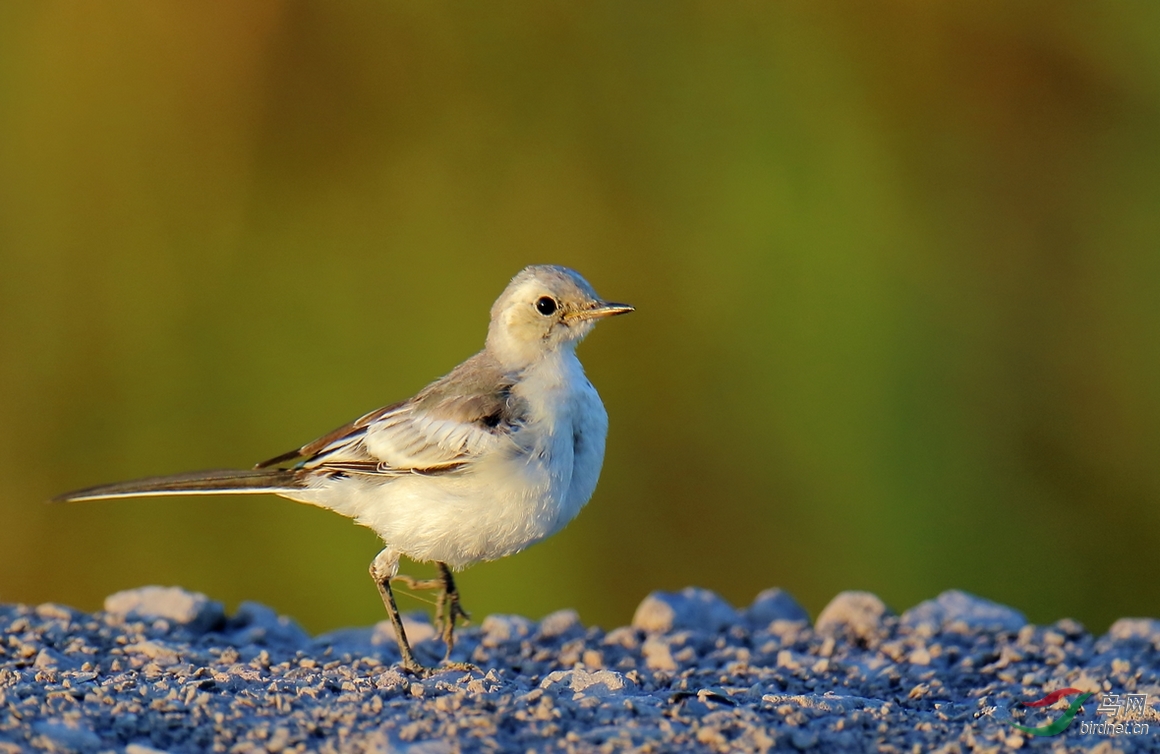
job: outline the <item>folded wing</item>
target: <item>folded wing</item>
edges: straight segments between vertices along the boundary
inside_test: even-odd
[[[376,410],[300,448],[259,464],[257,469],[294,462],[295,468],[321,472],[396,475],[416,473],[427,474],[447,473],[459,470],[482,454],[511,441],[511,435],[523,425],[522,403],[511,395],[513,380],[502,374],[484,352],[464,363],[450,374],[429,386],[409,401]]]

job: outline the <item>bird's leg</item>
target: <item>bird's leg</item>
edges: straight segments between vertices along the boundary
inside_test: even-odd
[[[458,591],[451,571],[446,563],[438,562],[437,565],[443,585],[443,589],[438,600],[437,613],[446,647],[445,660],[449,658],[454,646],[454,626],[457,619],[461,618],[464,624],[470,623],[470,614],[461,606]]]
[[[395,575],[391,580],[400,582],[415,590],[440,590],[436,599],[435,626],[445,643],[446,647],[445,661],[448,660],[454,647],[454,627],[456,619],[462,619],[464,623],[470,622],[470,616],[460,605],[458,592],[450,568],[444,562],[436,562],[440,578],[420,580],[404,575]]]
[[[401,664],[404,670],[420,677],[427,677],[433,671],[417,661],[409,644],[390,584],[391,580],[397,574],[399,554],[389,548],[384,548],[372,562],[369,570],[382,598],[395,632],[401,656]]]

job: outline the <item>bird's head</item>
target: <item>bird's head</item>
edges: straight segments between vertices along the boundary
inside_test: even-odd
[[[603,301],[587,281],[576,272],[566,267],[550,265],[528,266],[516,275],[492,307],[487,344],[490,351],[510,369],[525,366],[560,348],[573,348],[591,331],[597,320],[634,311],[633,306]]]

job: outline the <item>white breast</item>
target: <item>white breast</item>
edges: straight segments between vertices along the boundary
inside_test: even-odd
[[[572,350],[567,350],[557,359],[545,360],[534,373],[526,375],[518,390],[530,407],[529,438],[535,440],[535,452],[528,455],[544,464],[551,479],[551,490],[543,517],[544,537],[557,532],[575,517],[593,495],[602,466],[608,423],[607,413],[595,389],[584,374],[582,366]]]

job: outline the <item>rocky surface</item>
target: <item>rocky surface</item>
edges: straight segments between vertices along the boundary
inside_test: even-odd
[[[488,616],[479,626],[460,631],[454,659],[479,665],[479,672],[444,672],[420,681],[392,667],[398,656],[388,624],[310,637],[292,621],[250,602],[228,617],[213,600],[176,589],[148,588],[112,595],[101,613],[87,614],[57,605],[0,605],[0,752],[261,752],[642,751],[995,752],[1024,747],[1039,751],[1160,751],[1160,620],[1124,619],[1098,639],[1071,620],[1033,627],[1015,610],[953,591],[896,616],[872,593],[840,593],[811,626],[803,609],[782,590],[768,590],[742,611],[710,592],[696,589],[650,595],[638,608],[632,625],[607,631],[583,626],[574,611],[560,611],[536,622],[517,616]],[[1067,687],[1094,692],[1067,730],[1049,737],[1024,733],[1011,722],[1037,728],[1059,718],[1075,695],[1039,709],[1019,706]],[[1118,731],[1093,727],[1110,719],[1097,706],[1147,695],[1144,707]],[[420,657],[434,663],[443,649],[429,623],[416,617],[407,624]]]

